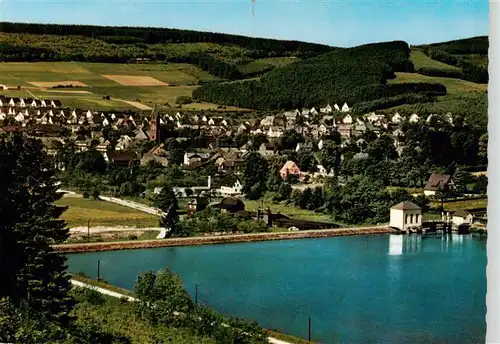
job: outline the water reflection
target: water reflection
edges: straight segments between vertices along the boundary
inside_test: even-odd
[[[452,248],[463,248],[464,241],[464,237],[468,237],[467,235],[463,235],[442,233],[433,233],[431,234],[427,234],[397,235],[391,234],[389,238],[389,246],[388,255],[393,256],[399,256],[405,254],[417,254],[423,252],[431,252],[426,249],[425,242],[429,242],[431,240],[437,240],[441,241],[439,251],[444,253],[447,252],[451,252]],[[426,247],[432,251],[435,251],[436,245]]]

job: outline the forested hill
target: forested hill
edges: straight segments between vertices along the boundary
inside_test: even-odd
[[[412,83],[387,84],[387,79],[395,78],[395,72],[413,73],[414,66],[409,59],[410,51],[407,42],[396,41],[390,42],[364,45],[356,47],[336,50],[274,70],[266,74],[259,80],[235,83],[223,83],[205,85],[194,91],[193,96],[198,99],[217,103],[259,109],[290,109],[305,106],[307,107],[346,102],[351,105],[363,102],[366,109],[371,105],[379,107],[388,107],[425,100],[429,97],[446,94],[446,88],[441,84]]]
[[[80,36],[93,38],[108,43],[121,45],[126,44],[153,44],[176,43],[210,43],[235,45],[251,51],[254,57],[291,56],[304,57],[311,57],[328,51],[333,48],[325,45],[304,42],[250,37],[228,34],[164,28],[142,27],[123,27],[76,25],[40,24],[0,22],[0,31],[6,33],[42,35],[73,36]]]
[[[161,28],[93,26],[80,25],[35,24],[0,22],[0,61],[66,61],[124,63],[137,58],[144,58],[152,61],[186,63],[195,65],[222,79],[236,80],[257,76],[274,69],[278,65],[292,63],[299,59],[313,57],[336,48],[314,43],[248,37],[228,34]]]
[[[419,49],[425,53],[428,57],[446,64],[457,67],[462,69],[462,74],[461,78],[470,81],[480,83],[488,83],[488,56],[489,42],[487,36],[479,36],[466,39],[455,40],[453,41],[417,46],[414,49]],[[424,74],[428,75],[441,76],[438,71],[429,70]]]

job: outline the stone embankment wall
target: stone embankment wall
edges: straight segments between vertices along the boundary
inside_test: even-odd
[[[64,244],[54,246],[55,250],[61,253],[76,253],[102,251],[153,248],[163,247],[182,246],[235,243],[261,241],[295,239],[316,238],[342,236],[386,234],[393,232],[389,227],[368,227],[366,228],[355,228],[290,232],[249,234],[239,235],[226,235],[214,237],[202,237],[180,238],[157,240],[129,241],[102,243]]]

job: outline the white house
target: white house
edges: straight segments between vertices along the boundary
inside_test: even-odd
[[[463,224],[472,224],[473,220],[473,215],[470,213],[464,210],[459,210],[455,212],[454,212],[452,216],[452,222],[454,226],[459,226]]]
[[[334,108],[336,111],[340,111],[340,106],[339,108],[338,104],[334,104]]]
[[[444,117],[447,122],[453,125],[453,117],[451,113],[449,112],[447,113],[446,113]]]
[[[281,137],[284,133],[283,129],[279,127],[270,127],[267,133],[267,136],[271,138],[277,138]]]
[[[238,196],[242,194],[242,190],[243,186],[239,180],[236,180],[236,181],[232,187],[225,186],[221,186],[221,187],[219,191],[221,195],[221,196],[225,197],[232,196]]]
[[[323,140],[320,140],[318,144],[318,149],[321,150],[324,146]]]
[[[127,135],[122,135],[118,140],[116,146],[115,145],[115,150],[120,151],[120,150],[123,151],[127,149],[131,144],[132,143],[132,139]]]
[[[395,124],[399,124],[402,120],[402,116],[397,112],[392,116],[391,121],[391,122]],[[411,122],[411,119],[410,120]]]
[[[318,114],[317,110],[313,107],[310,111],[310,114],[314,115]]]
[[[420,119],[420,117],[415,113],[411,115],[409,121],[411,123],[418,123],[418,122]]]
[[[342,107],[341,111],[344,112],[349,112],[351,110],[347,104],[348,103],[344,103],[344,105]]]
[[[344,116],[342,120],[343,123],[346,124],[352,124],[352,116],[348,114],[349,115]]]
[[[320,112],[323,113],[328,113],[332,112],[332,108],[329,103],[325,108],[320,108]]]
[[[416,229],[421,228],[422,224],[422,213],[421,208],[412,202],[408,201],[404,201],[394,206],[390,209],[390,227],[395,228],[401,231],[405,232]]]
[[[372,123],[378,120],[380,118],[374,113],[376,112],[371,112],[370,114],[366,115],[365,116],[366,119],[371,123]]]

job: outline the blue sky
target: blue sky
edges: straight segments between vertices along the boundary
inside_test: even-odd
[[[255,0],[255,15],[252,15],[251,0],[221,0],[217,1],[199,0],[130,0],[126,1],[106,0],[61,0],[49,1],[3,0],[0,4],[0,21],[10,21],[50,23],[164,27],[230,33],[252,36],[306,41],[346,47],[367,43],[395,40],[404,40],[411,44],[429,43],[488,34],[488,19],[489,5],[488,0],[449,0],[445,1],[407,0],[338,1],[330,0]]]

